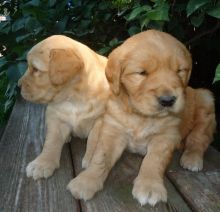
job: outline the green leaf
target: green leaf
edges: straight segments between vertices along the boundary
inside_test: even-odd
[[[146,16],[145,16],[141,19],[140,23],[141,27],[141,32],[145,26],[146,28],[147,26],[150,21],[148,17]]]
[[[14,100],[12,99],[7,99],[5,103],[4,104],[4,113],[5,113],[10,109],[13,104]]]
[[[169,7],[168,3],[164,2],[164,3],[154,9],[150,10],[147,14],[147,15],[150,20],[161,21],[168,21],[169,19],[169,14],[168,16],[169,11]]]
[[[40,27],[41,26],[40,23],[36,20],[37,19],[30,16],[27,18],[26,17],[25,25],[25,29],[30,32],[34,32],[32,31],[35,30],[35,29]]]
[[[11,82],[15,82],[16,83],[24,73],[26,70],[27,66],[25,62],[20,62],[16,64],[11,64],[6,71],[6,74],[9,79]]]
[[[10,26],[8,21],[2,23],[1,21],[0,26],[0,32],[6,34],[8,34],[10,30]]]
[[[18,58],[16,59],[17,61],[26,60],[27,52],[28,54],[29,49],[27,50],[22,49],[22,52]]]
[[[203,14],[205,13],[202,13],[197,16],[191,16],[191,18],[190,19],[192,24],[196,27],[198,27],[203,23],[205,15]]]
[[[19,43],[24,40],[30,37],[31,37],[32,33],[30,33],[16,37],[16,42]]]
[[[15,82],[17,82],[20,77],[19,70],[18,72],[16,64],[11,64],[6,71],[6,74],[10,81]]]
[[[214,84],[215,82],[220,80],[220,65],[219,63],[216,69],[215,76],[213,82]]]
[[[17,68],[19,72],[20,76],[19,78],[24,74],[27,68],[27,63],[25,62],[20,62],[17,64]]]
[[[164,21],[150,21],[148,25],[149,28],[154,29],[161,31],[163,31],[164,25]]]
[[[211,8],[208,12],[207,10],[207,14],[213,17],[220,19],[220,4],[216,5],[212,10]]]
[[[17,44],[16,46],[15,44],[11,50],[11,53],[12,51],[14,55],[14,53],[19,56],[23,54],[23,53],[26,49],[24,45],[22,44]]]
[[[33,30],[35,35],[39,34],[44,28],[40,26],[41,27],[36,28]]]
[[[201,8],[203,6],[211,2],[209,1],[211,0],[190,0],[187,5],[186,12],[187,10],[187,17],[188,17],[192,14],[197,10]]]
[[[4,67],[7,63],[7,61],[5,57],[1,57],[0,60],[0,72],[2,72]]]
[[[107,53],[109,53],[111,49],[111,47],[105,47],[101,48],[98,52],[99,54],[104,55]]]
[[[23,18],[16,20],[12,25],[12,32],[15,32],[23,28],[24,28],[25,24],[25,18]]]
[[[49,0],[49,6],[51,7],[55,5],[56,1],[57,0]]]
[[[136,27],[137,26],[133,26],[129,28],[128,31],[129,35],[131,36],[140,32],[140,28]]]
[[[16,95],[16,89],[17,83],[15,82],[11,82],[13,81],[9,82],[9,83],[6,90],[5,95],[10,99],[14,96]]]
[[[117,38],[112,39],[109,43],[110,48],[111,47],[115,47],[119,42]]]
[[[36,7],[40,5],[40,0],[30,0],[32,1],[28,1],[25,5],[27,5],[36,6]]]
[[[134,19],[141,13],[145,11],[145,12],[150,10],[152,8],[150,6],[146,5],[141,7],[139,6],[137,7],[133,10],[132,11],[129,16],[127,20],[130,21]]]
[[[127,20],[130,21],[134,19],[143,11],[142,7],[138,7],[133,10],[132,11],[129,16]]]

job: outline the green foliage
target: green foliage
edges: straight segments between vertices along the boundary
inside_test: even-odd
[[[6,96],[7,95],[3,95],[5,94],[8,83],[9,83],[7,78],[5,74],[2,74],[0,77],[0,127],[4,125],[8,117],[10,111],[10,107],[13,103],[13,100],[10,101]],[[8,107],[7,109],[4,107]]]
[[[5,109],[8,108],[17,92],[16,87],[17,80],[21,77],[26,68],[26,54],[29,49],[38,42],[47,37],[53,34],[64,34],[86,44],[100,53],[106,55],[114,48],[121,43],[128,37],[149,28],[153,28],[166,31],[172,34],[184,42],[192,45],[197,45],[199,41],[196,36],[200,37],[216,30],[212,29],[214,24],[218,24],[220,17],[220,0],[191,0],[187,1],[181,0],[172,1],[164,0],[81,0],[68,1],[58,0],[22,0],[18,1],[3,1],[0,6],[0,14],[6,15],[8,20],[4,22],[0,22],[0,53],[4,56],[0,58],[0,73],[5,73],[7,77],[8,81],[6,92],[7,98]]]
[[[187,17],[189,17],[190,15],[191,22],[195,27],[199,27],[203,22],[206,14],[207,15],[217,18],[220,18],[220,1],[202,0],[190,0],[187,5],[186,11],[187,13]]]
[[[214,79],[213,83],[216,83],[214,82],[220,81],[220,62],[216,68],[215,76]]]

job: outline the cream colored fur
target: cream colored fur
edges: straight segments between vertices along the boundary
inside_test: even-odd
[[[29,52],[27,57],[28,63],[28,68],[25,74],[20,81],[22,96],[26,99],[33,102],[47,104],[46,117],[46,122],[47,130],[45,142],[43,149],[40,155],[27,166],[27,176],[35,179],[46,178],[52,175],[55,169],[59,167],[61,150],[65,142],[67,142],[71,133],[81,138],[86,138],[93,127],[94,123],[104,111],[105,103],[109,94],[109,86],[105,76],[104,70],[106,65],[107,59],[97,54],[86,46],[65,36],[57,35],[48,38],[35,45]]]

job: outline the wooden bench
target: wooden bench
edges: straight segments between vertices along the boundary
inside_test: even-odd
[[[41,152],[44,140],[45,131],[44,120],[45,107],[29,103],[19,98],[18,98],[11,115],[0,142],[0,212],[16,211],[27,212],[41,212],[45,211],[58,212],[69,212],[83,211],[91,212],[127,212],[156,211],[160,212],[173,211],[182,211],[186,212],[190,211],[207,212],[220,211],[220,154],[211,147],[205,156],[204,168],[203,172],[195,173],[182,169],[179,165],[179,152],[175,154],[166,175],[165,182],[168,193],[168,204],[160,203],[153,208],[149,206],[141,207],[136,200],[134,200],[131,193],[134,179],[137,175],[142,158],[135,154],[125,153],[122,158],[113,169],[105,184],[104,189],[100,192],[91,200],[86,202],[75,200],[66,189],[68,182],[81,171],[81,162],[86,146],[86,140],[82,141],[77,138],[73,138],[71,142],[65,145],[63,149],[60,168],[56,170],[53,176],[46,180],[40,180],[36,181],[26,177],[25,171],[27,164],[31,161]]]

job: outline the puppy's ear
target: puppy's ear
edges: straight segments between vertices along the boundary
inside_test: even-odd
[[[118,50],[118,48],[115,50],[109,55],[107,65],[105,71],[106,77],[109,82],[111,90],[115,93],[113,94],[119,95],[120,91],[120,79],[122,71],[122,65],[121,63],[122,59],[121,61],[118,54],[117,56]]]
[[[57,85],[61,85],[69,81],[79,72],[83,69],[83,64],[84,66],[82,59],[75,53],[73,49],[52,49],[50,52],[49,72],[49,76],[52,83],[52,84]]]
[[[185,85],[187,88],[188,84],[188,83],[190,79],[191,73],[191,68],[187,74]]]
[[[184,53],[184,57],[186,58],[189,65],[188,68],[189,69],[185,77],[184,84],[187,88],[188,84],[188,83],[190,79],[192,68],[192,57],[190,53],[184,45],[183,51]]]

